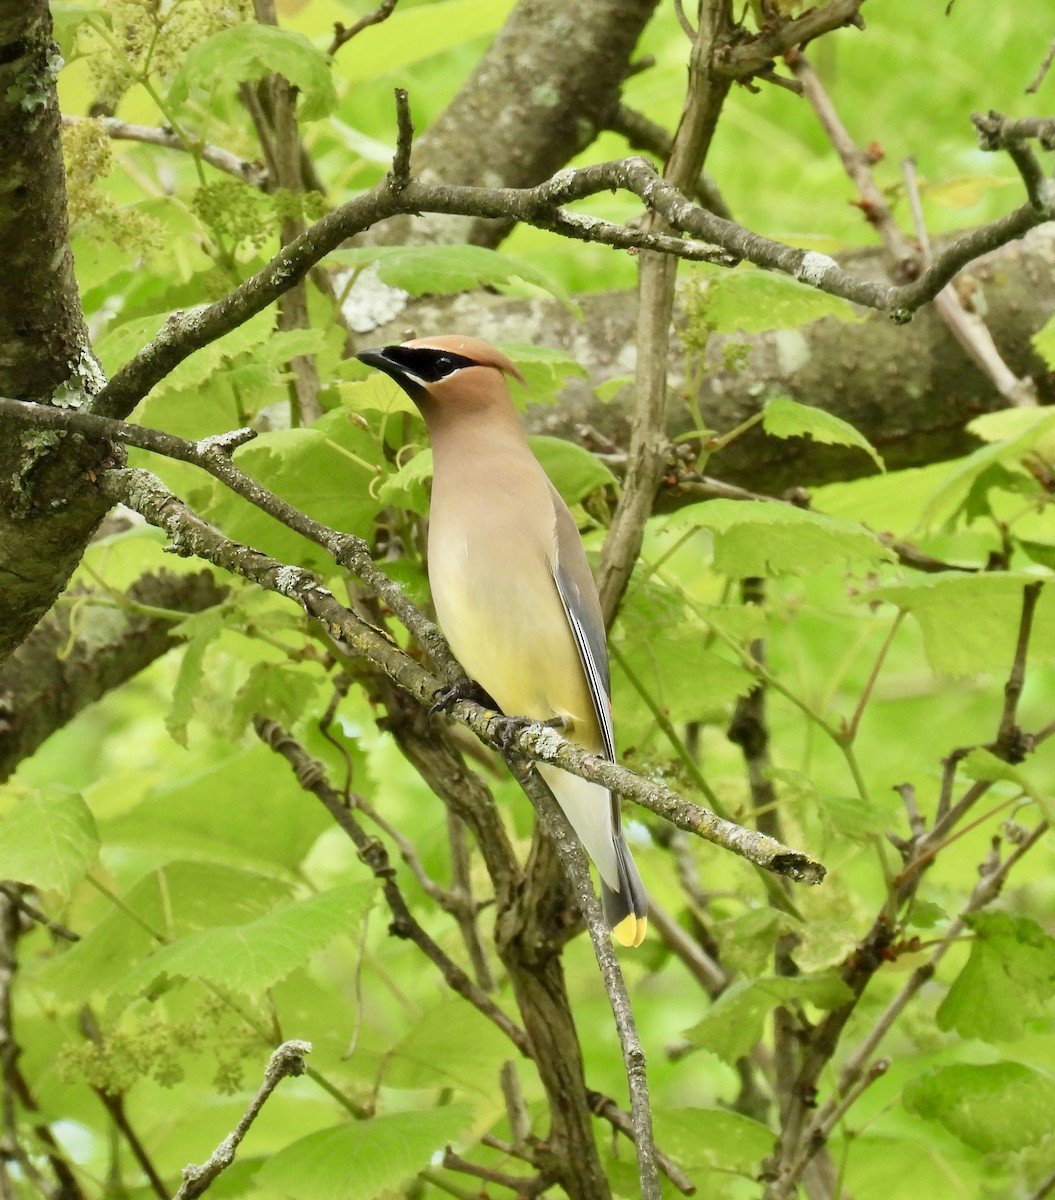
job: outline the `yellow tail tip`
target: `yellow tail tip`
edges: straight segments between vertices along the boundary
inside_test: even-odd
[[[627,947],[639,947],[647,934],[647,917],[630,913],[611,929],[611,933],[614,940],[621,945]]]

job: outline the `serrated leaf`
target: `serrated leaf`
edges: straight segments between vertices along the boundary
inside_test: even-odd
[[[1007,410],[992,415],[992,421],[983,422],[980,418],[971,424],[977,436],[995,436],[1002,431],[1007,433],[955,463],[929,498],[920,521],[921,525],[933,524],[951,509],[955,511],[964,501],[975,481],[994,464],[1001,463],[1012,468],[1028,453],[1047,443],[1055,429],[1055,412],[1051,408],[1020,409],[1009,415]]]
[[[347,249],[334,252],[330,257],[342,265],[363,266],[374,264],[381,282],[413,295],[454,293],[491,285],[508,284],[514,277],[538,287],[559,299],[568,307],[574,309],[574,303],[557,281],[538,267],[485,247],[467,244],[384,246]]]
[[[337,99],[330,68],[330,59],[301,33],[266,24],[250,23],[223,30],[192,45],[185,55],[168,93],[168,103],[177,109],[185,103],[193,87],[207,91],[235,89],[241,82],[257,82],[273,73],[284,77],[299,90],[298,118],[308,122],[326,116],[336,107]]]
[[[254,1180],[270,1194],[297,1200],[309,1196],[314,1200],[374,1200],[408,1182],[427,1165],[434,1153],[467,1134],[473,1127],[473,1112],[466,1104],[453,1104],[426,1111],[411,1111],[387,1115],[319,1131],[297,1141],[266,1161]]]
[[[714,566],[717,571],[739,578],[785,572],[807,573],[824,566],[855,561],[869,564],[893,560],[892,554],[870,531],[852,522],[781,503],[716,499],[687,506],[667,521],[669,530],[696,527],[710,529],[714,535]]]
[[[1049,1135],[1055,1124],[1055,1080],[1016,1061],[980,1065],[959,1064],[936,1069],[909,1083],[904,1092],[904,1104],[909,1111],[938,1122],[961,1141],[984,1152],[1010,1151],[1036,1144]]]
[[[962,1037],[994,1042],[1011,1041],[1024,1036],[1027,1023],[1045,1016],[1055,981],[1055,941],[1033,919],[1000,912],[977,914],[968,921],[975,935],[967,962],[951,986],[937,1013],[937,1024],[941,1030],[954,1030]]]
[[[159,949],[114,984],[114,993],[130,996],[144,992],[159,978],[202,979],[238,993],[255,996],[288,976],[341,933],[357,937],[378,889],[373,881],[343,885],[306,900],[285,904],[245,924],[214,927],[193,933]]]
[[[261,346],[274,336],[274,320],[270,313],[262,312],[255,315],[222,337],[195,351],[175,367],[154,387],[148,401],[164,395],[200,388],[237,356]],[[155,339],[171,314],[164,316],[150,315],[123,322],[110,328],[97,344],[97,352],[108,373],[113,374],[144,347]],[[184,430],[165,423],[163,427],[168,431],[184,435]],[[197,436],[191,431],[185,436]]]
[[[549,436],[538,435],[529,437],[528,442],[533,452],[542,465],[547,475],[567,504],[574,505],[598,489],[616,484],[616,479],[608,467],[583,447],[563,439]]]
[[[416,1019],[410,1031],[386,1052],[383,1073],[384,1086],[409,1089],[454,1086],[486,1095],[491,1091],[497,1071],[509,1055],[509,1043],[502,1032],[470,1005],[458,998],[445,1000]],[[471,1047],[471,1054],[452,1053],[452,1047]]]
[[[855,322],[863,320],[848,302],[801,283],[784,274],[754,269],[738,269],[709,280],[702,302],[706,323],[718,333],[757,332],[773,329],[791,329],[826,317]]]
[[[132,968],[159,944],[153,934],[169,939],[233,920],[249,921],[289,895],[289,885],[275,878],[233,868],[197,862],[172,862],[145,875],[121,896],[117,904],[74,946],[41,970],[36,981],[63,1002],[79,1005],[97,995],[110,996],[114,979]]]
[[[861,449],[873,460],[880,471],[885,471],[885,464],[881,456],[869,440],[848,422],[819,408],[801,404],[787,397],[779,396],[769,399],[763,408],[762,428],[772,436],[783,438],[806,436],[822,444],[850,446]]]
[[[187,726],[195,711],[196,697],[203,681],[205,655],[212,643],[223,631],[225,625],[222,606],[216,606],[182,621],[173,631],[174,635],[190,637],[182,654],[169,708],[165,717],[166,728],[175,742],[187,747]]]
[[[306,665],[292,665],[264,661],[254,664],[247,679],[234,696],[226,729],[232,738],[239,737],[256,714],[261,713],[290,727],[305,714],[315,711],[313,704],[323,680],[321,673]]]
[[[789,915],[772,908],[750,909],[734,918],[716,923],[714,933],[720,944],[722,962],[749,977],[756,977],[772,964],[775,945],[780,937],[799,928],[799,922]]]
[[[1037,582],[1039,577],[1022,572],[980,573],[943,572],[906,579],[900,583],[879,587],[857,597],[867,602],[881,598],[912,614],[921,627],[927,660],[935,671],[954,677],[974,676],[982,672],[1006,673],[1012,665],[1018,633],[1024,585]],[[1055,654],[1055,613],[1046,587],[1035,610],[1033,633],[1029,649],[1031,660],[1051,661]]]
[[[170,855],[195,855],[205,846],[211,859],[239,866],[296,871],[320,834],[333,823],[321,805],[311,803],[283,762],[259,742],[246,748],[236,749],[218,762],[195,766],[188,774],[168,773],[136,806],[101,824],[104,841],[111,849],[149,849],[163,844]],[[361,752],[348,740],[344,746],[353,759],[359,791],[369,786]],[[215,797],[225,797],[224,803],[218,804]]]
[[[0,819],[0,879],[14,880],[47,891],[55,891],[67,899],[95,861],[98,854],[100,843],[93,816],[80,795],[65,789],[54,787],[25,796],[8,815]]]
[[[433,462],[431,449],[425,449],[416,454],[385,479],[378,489],[379,497],[384,504],[403,508],[423,516],[427,516],[429,504],[427,484],[432,478]]]
[[[769,976],[754,980],[738,980],[722,993],[702,1020],[684,1034],[694,1047],[711,1051],[727,1062],[732,1063],[747,1054],[762,1038],[765,1019],[775,1007],[797,1000],[825,1009],[835,1008],[852,1000],[852,992],[839,976],[832,972],[809,976]]]
[[[380,504],[371,491],[375,480],[380,478],[380,445],[375,435],[343,407],[327,413],[310,427],[265,433],[236,452],[235,459],[239,467],[299,509],[329,527],[368,536]],[[323,570],[332,569],[332,562],[326,552],[240,497],[221,491],[203,514],[230,537],[268,553],[282,561]]]

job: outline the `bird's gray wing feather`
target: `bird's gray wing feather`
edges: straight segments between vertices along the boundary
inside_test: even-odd
[[[552,488],[555,516],[556,549],[552,565],[553,574],[564,610],[572,630],[593,703],[606,757],[615,762],[615,749],[610,696],[610,680],[604,624],[595,584],[586,559],[577,527],[566,505],[556,490]]]

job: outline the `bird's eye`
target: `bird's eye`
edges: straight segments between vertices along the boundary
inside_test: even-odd
[[[445,371],[449,368],[453,368],[453,363],[450,357],[441,354],[435,361],[435,365]]]

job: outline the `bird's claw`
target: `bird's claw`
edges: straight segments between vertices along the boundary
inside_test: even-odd
[[[459,700],[469,700],[489,708],[497,708],[493,700],[478,683],[468,677],[464,677],[439,689],[434,693],[433,702],[428,712],[430,718],[440,713],[447,713]]]

